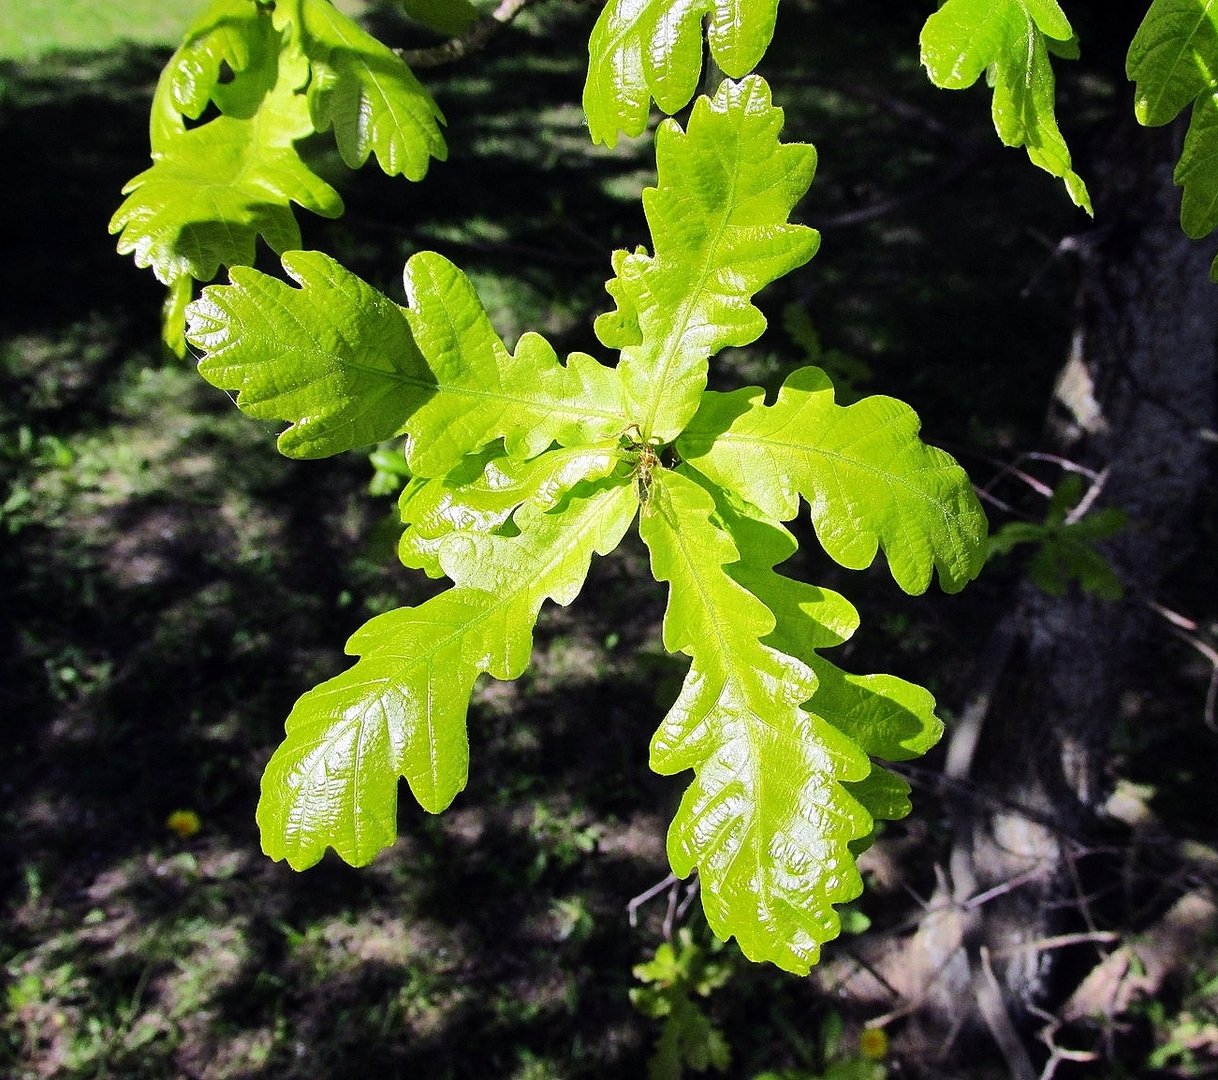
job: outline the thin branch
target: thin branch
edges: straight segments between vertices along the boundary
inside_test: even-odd
[[[990,954],[993,958],[1004,959],[1028,952],[1040,953],[1079,944],[1096,943],[1112,943],[1121,940],[1121,934],[1109,931],[1091,931],[1062,934],[992,950]]]
[[[635,927],[638,923],[638,911],[640,907],[655,897],[667,890],[675,890],[679,880],[674,873],[669,873],[665,878],[630,900],[626,906],[630,926]]]
[[[434,68],[458,61],[475,52],[485,48],[489,41],[525,9],[538,0],[502,0],[493,12],[474,22],[465,33],[434,47],[411,50],[394,50],[412,69]]]

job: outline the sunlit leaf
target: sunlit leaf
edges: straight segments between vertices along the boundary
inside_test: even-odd
[[[1055,80],[1049,57],[1049,43],[1072,43],[1074,32],[1056,0],[949,0],[926,21],[921,36],[921,58],[933,84],[950,90],[972,86],[984,71],[993,90],[992,117],[1001,140],[1010,147],[1024,146],[1032,162],[1064,182],[1073,201],[1089,213],[1093,213],[1086,185],[1073,169],[1070,152],[1055,119]]]
[[[316,862],[329,846],[352,865],[364,865],[396,838],[397,781],[404,776],[421,807],[435,814],[445,808],[466,784],[469,751],[464,719],[475,678],[484,672],[502,680],[518,678],[528,661],[536,615],[547,598],[566,605],[577,596],[593,553],[606,554],[617,545],[635,513],[637,499],[631,484],[605,484],[569,500],[549,514],[527,507],[515,516],[520,534],[508,537],[453,533],[438,557],[455,586],[415,608],[398,609],[371,620],[350,639],[347,650],[361,658],[352,668],[303,695],[287,718],[286,737],[266,768],[257,816],[266,853],[300,870]]]
[[[966,474],[950,456],[918,439],[919,419],[907,405],[889,397],[871,396],[845,408],[836,404],[831,383],[818,368],[802,368],[788,378],[773,405],[766,405],[760,389],[748,388],[727,394],[707,393],[699,413],[677,445],[683,459],[714,482],[737,493],[772,518],[786,522],[798,514],[801,495],[807,502],[818,539],[832,558],[851,569],[868,567],[882,545],[896,582],[909,593],[924,592],[936,568],[943,589],[956,592],[978,573],[984,561],[985,520]]]
[[[778,0],[608,0],[590,36],[588,73],[583,99],[592,140],[613,146],[620,132],[635,137],[645,130],[652,98],[663,111],[671,115],[689,103],[697,88],[702,65],[704,19],[711,54],[720,69],[731,78],[742,78],[757,64],[773,36]]]
[[[683,474],[664,470],[655,477],[651,498],[640,519],[640,531],[650,550],[653,574],[671,585],[664,625],[664,645],[693,659],[680,695],[652,741],[651,767],[664,775],[693,768],[695,775],[669,830],[668,847],[671,864],[680,877],[698,868],[703,902],[711,928],[721,937],[735,936],[744,954],[802,974],[817,960],[820,946],[841,927],[832,905],[852,899],[862,888],[848,845],[871,830],[871,818],[841,783],[865,778],[871,765],[857,745],[819,717],[801,708],[817,687],[808,665],[762,642],[775,626],[774,614],[725,570],[740,557],[730,535],[714,524],[712,496]]]
[[[1186,234],[1197,240],[1218,228],[1218,4],[1211,0],[1154,0],[1131,44],[1126,61],[1127,76],[1136,82],[1135,113],[1140,123],[1157,127],[1169,123],[1186,107],[1193,104],[1192,118],[1173,178],[1184,188],[1180,222]],[[1218,258],[1211,268],[1211,277],[1218,282]]]
[[[644,438],[667,442],[676,436],[696,410],[707,376],[707,358],[727,346],[744,346],[759,337],[767,323],[750,298],[765,285],[811,258],[820,242],[816,231],[787,222],[793,207],[810,184],[816,161],[812,146],[778,142],[784,114],[772,105],[768,85],[755,75],[737,83],[724,81],[713,100],[699,97],[684,133],[675,122],[666,122],[657,133],[658,184],[642,196],[655,252],[615,253],[615,277],[607,286],[618,310],[597,319],[596,330],[603,343],[622,349],[621,369],[630,411]]]

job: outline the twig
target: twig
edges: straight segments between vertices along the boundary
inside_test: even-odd
[[[1109,931],[1091,931],[1061,934],[993,950],[990,955],[995,959],[1005,959],[1026,952],[1044,952],[1077,944],[1096,943],[1109,943],[1119,941],[1122,935]]]
[[[977,966],[974,971],[974,990],[978,1007],[1007,1065],[1010,1076],[1015,1080],[1035,1080],[1035,1073],[1029,1056],[1016,1030],[1006,1007],[1001,987],[992,968],[989,949],[983,945],[977,949]]]
[[[1197,622],[1152,600],[1146,600],[1146,605],[1162,617],[1169,623],[1171,633],[1203,656],[1211,664],[1211,672],[1204,703],[1203,720],[1207,728],[1217,732],[1216,711],[1218,707],[1218,651],[1195,634],[1201,629]]]
[[[669,873],[664,879],[634,897],[627,903],[626,908],[628,915],[629,925],[635,928],[638,924],[638,911],[640,907],[661,893],[667,890],[674,890],[679,880],[674,873]]]
[[[472,24],[464,34],[454,37],[440,45],[428,48],[411,50],[393,50],[413,69],[434,68],[463,59],[471,53],[480,50],[524,9],[537,0],[502,0],[495,10]]]

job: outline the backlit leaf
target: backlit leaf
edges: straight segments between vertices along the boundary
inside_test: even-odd
[[[1192,117],[1173,179],[1184,188],[1180,222],[1186,234],[1197,240],[1218,228],[1218,0],[1154,0],[1131,44],[1126,61],[1127,76],[1136,82],[1135,113],[1142,125],[1159,126],[1169,123],[1188,105],[1193,104]],[[1211,277],[1218,282],[1218,258],[1211,268]]]
[[[620,132],[635,137],[646,128],[652,97],[664,112],[671,114],[684,107],[695,94],[702,66],[703,20],[708,20],[707,33],[711,55],[725,74],[738,79],[749,73],[760,59],[773,36],[778,0],[608,0],[590,36],[588,73],[583,99],[592,140],[614,146]]]
[[[314,130],[305,98],[295,91],[308,79],[308,68],[301,57],[275,51],[261,40],[270,28],[269,17],[246,22],[252,51],[240,78],[211,90],[230,111],[200,126],[188,128],[167,95],[165,76],[154,106],[152,167],[130,180],[122,191],[127,197],[110,222],[110,232],[119,232],[119,253],[134,253],[137,265],[150,267],[166,285],[186,275],[205,281],[215,277],[220,266],[246,265],[254,261],[256,238],[261,237],[278,253],[300,245],[300,232],[291,208],[293,202],[324,217],[338,217],[344,208],[338,193],[303,162],[293,144]]]
[[[280,438],[280,449],[291,456],[313,458],[407,434],[406,456],[411,472],[427,477],[443,476],[466,456],[503,437],[510,453],[526,459],[542,452],[555,441],[569,446],[617,436],[626,428],[618,374],[583,354],[574,354],[564,366],[541,336],[526,333],[511,354],[495,332],[469,281],[452,263],[429,251],[413,256],[404,270],[410,309],[401,308],[319,252],[293,252],[284,257],[285,270],[303,286],[298,291],[253,269],[235,269],[230,286],[210,286],[192,307],[189,340],[206,353],[199,370],[215,385],[239,392],[238,404],[259,419],[286,419],[293,424]]]
[[[276,24],[294,23],[300,34],[301,46],[312,67],[307,97],[315,129],[322,132],[332,127],[342,160],[351,168],[361,167],[372,153],[386,175],[403,175],[416,182],[424,177],[431,158],[445,159],[446,147],[438,125],[443,119],[438,107],[401,58],[362,29],[327,0],[280,0],[275,9]]]
[[[707,359],[726,346],[744,346],[759,337],[767,323],[750,299],[763,286],[807,261],[816,251],[820,235],[807,227],[787,223],[790,212],[810,184],[816,160],[812,146],[778,142],[784,114],[772,105],[768,85],[757,75],[737,83],[724,81],[714,99],[698,98],[685,132],[672,120],[660,126],[656,141],[658,183],[642,195],[655,251],[614,254],[615,278],[607,285],[618,310],[597,320],[596,331],[604,343],[622,349],[621,369],[631,414],[645,439],[671,442],[694,413],[707,378]]]
[[[469,763],[465,716],[476,676],[484,672],[502,680],[518,678],[528,661],[536,615],[547,598],[565,606],[577,596],[593,553],[606,554],[618,544],[638,506],[633,486],[617,481],[572,497],[549,514],[527,507],[517,514],[518,536],[481,536],[455,532],[441,549],[439,559],[456,586],[417,607],[399,609],[374,618],[350,638],[348,651],[361,657],[352,668],[301,696],[287,720],[285,739],[266,768],[257,815],[265,853],[300,870],[315,863],[329,846],[352,865],[364,865],[396,838],[397,779],[404,776],[421,807],[435,814],[445,808],[465,785]]]
[[[971,87],[984,71],[993,90],[992,117],[1001,140],[1010,147],[1024,146],[1032,162],[1063,181],[1074,203],[1092,214],[1091,201],[1084,182],[1073,169],[1070,152],[1056,122],[1054,110],[1054,77],[1049,57],[1048,42],[1072,42],[1074,32],[1056,0],[949,0],[926,21],[921,36],[921,56],[932,83],[947,90]]]
[[[732,490],[775,520],[788,521],[797,515],[801,496],[807,501],[818,538],[831,558],[854,570],[869,566],[881,545],[896,582],[909,593],[923,592],[936,568],[944,590],[957,591],[978,573],[984,561],[985,520],[966,474],[949,455],[920,441],[918,416],[905,404],[889,397],[869,397],[845,408],[834,403],[833,387],[820,369],[803,367],[788,378],[773,405],[765,405],[763,391],[751,387],[728,394],[708,393],[697,416],[677,445],[683,459],[715,483]]]
[[[693,768],[695,775],[669,830],[668,849],[673,871],[682,877],[698,868],[703,902],[711,928],[721,937],[735,936],[745,955],[803,974],[818,957],[820,945],[837,934],[841,925],[832,905],[852,899],[862,888],[848,845],[870,832],[871,818],[841,784],[866,777],[871,766],[858,746],[818,716],[801,708],[817,687],[808,665],[762,642],[775,626],[773,614],[726,571],[740,556],[729,534],[715,524],[713,498],[696,483],[680,473],[662,469],[654,478],[651,498],[640,520],[640,533],[650,549],[654,576],[671,584],[664,624],[664,646],[693,658],[680,696],[653,739],[651,759],[654,770],[666,775]]]
[[[283,257],[284,270],[302,287],[297,288],[247,267],[235,267],[230,274],[232,285],[209,287],[189,309],[188,339],[205,354],[198,371],[216,387],[238,391],[237,404],[258,420],[292,420],[292,425],[279,436],[279,450],[289,457],[320,457],[386,440],[400,434],[419,400],[434,391],[434,379],[415,343],[404,310],[322,253],[293,251]]]

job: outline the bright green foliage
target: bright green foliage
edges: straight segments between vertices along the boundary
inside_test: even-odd
[[[1073,170],[1069,149],[1057,125],[1054,112],[1054,77],[1048,53],[1070,58],[1077,57],[1077,45],[1069,23],[1056,0],[949,0],[926,21],[921,36],[921,56],[932,83],[944,89],[960,89],[972,86],[984,71],[993,92],[992,116],[1000,139],[1010,147],[1025,146],[1031,162],[1063,180],[1074,203],[1092,214],[1090,198],[1083,180]]]
[[[753,75],[695,103],[685,132],[668,120],[658,135],[658,182],[644,197],[655,253],[614,254],[616,310],[596,323],[601,342],[622,352],[616,369],[578,353],[561,362],[543,338],[527,333],[508,351],[462,272],[436,253],[417,253],[405,266],[407,307],[400,308],[318,253],[289,252],[283,264],[300,288],[239,268],[231,285],[209,287],[190,310],[190,341],[206,353],[200,370],[255,416],[290,421],[280,447],[306,457],[402,436],[410,479],[400,497],[402,562],[455,584],[424,604],[378,616],[350,639],[357,664],[299,699],[265,777],[258,815],[266,852],[304,868],[330,847],[352,863],[365,863],[394,838],[397,778],[404,776],[424,809],[443,810],[467,782],[465,715],[477,677],[516,678],[527,664],[533,624],[544,601],[571,602],[595,553],[611,552],[637,514],[656,577],[670,584],[663,642],[692,660],[683,690],[652,741],[652,767],[666,774],[692,769],[695,775],[669,831],[669,854],[678,875],[698,870],[709,923],[721,937],[736,936],[746,955],[805,972],[840,924],[833,909],[861,888],[853,856],[870,841],[874,819],[906,813],[908,788],[881,765],[925,751],[941,731],[929,693],[890,676],[849,676],[815,654],[850,636],[858,617],[844,598],[774,572],[796,547],[782,524],[806,497],[827,550],[850,566],[865,566],[882,546],[902,587],[923,590],[936,566],[946,588],[958,588],[979,569],[984,522],[964,473],[947,456],[920,444],[912,411],[885,398],[838,407],[823,372],[797,372],[772,407],[753,389],[730,395],[706,393],[708,358],[724,347],[753,341],[766,324],[750,300],[757,289],[813,255],[817,235],[787,220],[813,173],[812,148],[779,144],[781,117],[763,80]]]
[[[1184,187],[1180,221],[1186,234],[1196,240],[1218,228],[1218,4],[1213,0],[1155,0],[1132,41],[1127,58],[1127,76],[1136,82],[1135,115],[1143,125],[1160,126],[1169,123],[1188,105],[1193,105],[1191,120],[1174,176],[1176,183]],[[1211,267],[1211,278],[1218,282],[1218,258]]]
[[[279,436],[279,451],[290,457],[320,457],[390,439],[401,433],[409,412],[411,390],[429,392],[434,383],[414,340],[402,309],[322,253],[293,251],[283,257],[284,270],[303,287],[298,289],[244,266],[230,271],[231,285],[209,289],[190,307],[189,338],[207,353],[198,370],[214,386],[240,389],[238,404],[247,414],[262,420],[289,419],[294,423]],[[357,365],[344,360],[355,355],[362,359]]]
[[[503,680],[521,675],[530,656],[532,626],[545,599],[570,604],[581,587],[592,553],[606,554],[617,545],[639,506],[633,486],[619,477],[571,495],[554,514],[526,507],[515,516],[516,536],[454,532],[440,548],[437,560],[456,586],[415,608],[401,608],[371,620],[349,640],[348,651],[362,657],[356,665],[301,697],[287,720],[287,735],[266,769],[258,815],[266,853],[301,870],[317,861],[329,845],[355,866],[367,863],[395,838],[397,777],[405,776],[419,805],[433,813],[443,810],[466,784],[468,760],[465,713],[476,676],[484,672]]]
[[[648,1080],[682,1080],[686,1068],[702,1073],[712,1069],[723,1074],[731,1065],[730,1047],[723,1033],[713,1022],[699,1003],[724,986],[733,976],[733,964],[723,954],[721,941],[712,938],[705,946],[696,941],[690,927],[681,927],[674,941],[664,941],[656,949],[652,959],[633,967],[633,974],[644,985],[630,989],[630,1000],[641,1013],[664,1024],[648,1065]]]
[[[277,253],[300,246],[300,235],[292,203],[326,217],[338,217],[344,208],[338,193],[309,167],[296,150],[298,140],[332,127],[342,158],[354,168],[374,154],[385,172],[421,179],[431,158],[445,155],[438,110],[403,62],[324,0],[283,0],[272,8],[250,0],[213,0],[190,28],[159,81],[153,105],[151,139],[153,165],[123,187],[126,198],[110,222],[121,253],[130,253],[172,289],[165,330],[171,345],[180,339],[180,313],[189,297],[191,279],[210,281],[221,267],[252,264],[259,236]],[[219,115],[198,124],[211,104]]]
[[[296,40],[310,64],[311,76],[307,92],[310,113],[316,131],[333,130],[341,157],[350,168],[359,168],[373,153],[382,171],[391,176],[399,174],[416,181],[424,177],[431,157],[443,160],[447,150],[437,125],[441,114],[428,94],[399,57],[332,6],[329,0],[276,0],[274,24]]]
[[[695,781],[686,792],[669,831],[668,854],[675,873],[683,877],[697,866],[708,923],[720,937],[736,936],[744,954],[797,972],[816,962],[820,943],[836,935],[839,923],[831,905],[852,899],[862,888],[847,845],[870,832],[871,819],[840,783],[865,778],[870,764],[855,743],[800,705],[812,696],[817,680],[806,663],[761,643],[775,626],[774,614],[724,570],[741,556],[730,535],[713,521],[714,499],[682,472],[665,471],[656,475],[650,504],[639,525],[657,578],[671,583],[664,625],[665,648],[692,656],[692,663],[679,698],[652,741],[651,766],[662,775],[695,769]]]
[[[401,435],[412,435],[405,452],[411,469],[425,476],[442,476],[468,453],[504,436],[511,452],[532,457],[556,440],[565,444],[618,435],[625,423],[617,374],[584,354],[574,354],[565,367],[540,335],[526,334],[511,355],[495,332],[468,280],[452,263],[429,251],[413,256],[404,270],[410,309],[402,309],[323,254],[293,251],[284,257],[284,269],[304,287],[298,290],[257,271],[237,267],[228,286],[210,287],[190,309],[189,339],[207,353],[199,370],[213,385],[239,391],[238,404],[256,418],[293,421],[278,441],[281,451],[294,458],[323,456]]]
[[[616,252],[613,263],[616,277],[606,285],[618,309],[597,319],[595,331],[604,345],[622,349],[621,368],[629,407],[644,440],[671,442],[694,414],[706,382],[707,358],[727,346],[748,345],[762,334],[767,323],[750,298],[765,285],[810,259],[818,248],[819,234],[806,227],[787,223],[791,210],[811,182],[816,160],[812,146],[779,144],[783,113],[772,105],[768,86],[754,76],[736,84],[725,80],[712,102],[703,96],[695,103],[687,134],[671,121],[662,124],[655,139],[659,182],[643,196],[656,254]]]
[[[924,592],[936,567],[944,590],[955,592],[975,576],[981,565],[981,521],[971,489],[951,456],[919,442],[919,421],[909,406],[888,397],[871,397],[844,408],[834,403],[832,386],[819,368],[802,368],[787,379],[774,405],[765,405],[762,392],[748,388],[728,394],[710,393],[677,446],[683,458],[715,482],[734,490],[775,519],[785,521],[797,516],[800,495],[807,499],[819,541],[836,561],[855,570],[869,565],[882,544],[896,582],[909,593]]]
[[[778,0],[609,0],[597,21],[589,41],[589,69],[582,99],[592,139],[613,147],[620,132],[635,137],[645,130],[653,97],[661,110],[671,115],[688,104],[698,86],[704,47],[702,25],[705,18],[711,56],[726,75],[739,79],[751,71],[763,55],[774,33]]]

